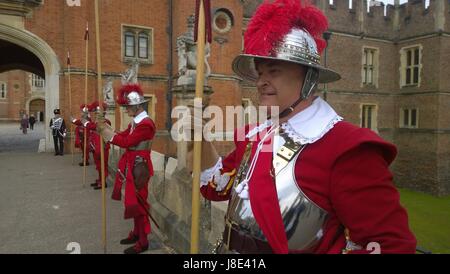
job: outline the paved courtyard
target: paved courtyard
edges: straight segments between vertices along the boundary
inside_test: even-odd
[[[40,139],[45,139],[44,127],[44,123],[39,123],[35,124],[34,130],[28,129],[27,134],[23,134],[18,122],[16,123],[6,123],[2,122],[4,123],[0,123],[0,153],[11,152],[37,152]]]
[[[67,250],[72,242],[79,246],[82,254],[91,253],[103,254],[102,237],[102,230],[101,191],[95,191],[88,185],[96,180],[96,171],[92,165],[87,168],[87,184],[83,185],[83,169],[77,165],[79,155],[76,155],[76,162],[72,165],[72,157],[69,153],[63,157],[55,156],[51,153],[37,153],[39,140],[44,135],[42,126],[29,134],[23,135],[18,125],[6,124],[0,124],[0,254],[15,254],[19,253],[36,254],[48,253],[53,254],[66,254],[71,252]],[[107,223],[107,253],[122,253],[127,246],[120,246],[119,241],[126,236],[132,227],[133,220],[123,220],[123,203],[111,200],[111,186],[106,189]],[[172,253],[172,250],[164,245],[154,232],[149,236],[150,242],[149,254],[163,254]]]

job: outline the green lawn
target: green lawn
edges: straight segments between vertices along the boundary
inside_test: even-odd
[[[426,249],[435,253],[443,253],[450,254],[450,196],[439,198],[433,196],[404,189],[400,189],[401,199],[401,203],[408,211],[410,226],[417,239],[419,247]]]

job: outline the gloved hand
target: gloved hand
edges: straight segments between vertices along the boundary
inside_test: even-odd
[[[96,131],[100,134],[105,142],[106,143],[112,140],[115,134],[114,129],[113,131],[112,127],[105,123],[99,123],[101,122],[97,123],[97,127]]]

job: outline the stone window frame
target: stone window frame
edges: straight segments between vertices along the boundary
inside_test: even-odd
[[[400,88],[409,87],[421,87],[421,74],[423,67],[423,48],[422,44],[415,44],[400,48]],[[407,55],[409,51],[413,51],[418,49],[418,64],[413,64],[414,56],[411,56],[412,61],[410,66],[407,65]],[[411,82],[407,84],[407,70],[411,68]],[[414,82],[414,72],[417,68],[417,82]]]
[[[399,127],[402,128],[416,129],[419,128],[419,109],[416,107],[403,107],[401,108],[400,109],[400,114]],[[415,124],[412,123],[413,113],[415,113]]]
[[[146,99],[150,99],[148,103],[147,109],[146,110],[152,120],[156,123],[156,106],[157,100],[156,95],[152,94],[144,94],[144,98]]]
[[[380,51],[378,47],[363,46],[362,49],[362,54],[361,81],[361,87],[373,87],[378,88],[379,84],[379,59]],[[370,66],[372,69],[372,81],[373,82],[369,83],[366,82],[367,70]],[[373,54],[372,60],[372,64],[367,65],[367,57],[366,52],[370,50]]]
[[[360,124],[361,128],[366,128],[370,129],[375,132],[378,132],[378,104],[372,103],[361,103],[360,106]],[[370,117],[370,121],[368,120]],[[370,126],[368,125],[370,122]]]
[[[132,62],[136,60],[142,64],[154,64],[154,30],[152,27],[138,26],[139,25],[121,24],[121,49],[122,62],[127,63]],[[147,57],[140,57],[141,51],[141,37],[142,39],[145,34],[147,38]],[[133,37],[133,56],[127,56],[126,36],[129,37]]]
[[[33,73],[31,75],[31,87],[35,89],[41,89],[45,88],[45,79]]]
[[[8,86],[6,82],[0,81],[0,100],[6,100],[8,95]]]
[[[214,13],[212,20],[212,25],[215,32],[222,34],[228,33],[231,30],[235,23],[234,22],[234,17],[231,11],[225,8],[218,8]],[[222,29],[217,26],[216,23],[216,19],[221,15],[225,16],[226,22],[226,27]]]

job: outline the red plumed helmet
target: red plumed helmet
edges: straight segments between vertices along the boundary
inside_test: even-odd
[[[86,104],[82,104],[81,106],[80,104],[80,111],[82,111],[83,113],[83,111],[87,112],[88,111],[88,107],[87,109]]]
[[[140,85],[136,84],[125,84],[127,85],[123,85],[119,91],[117,99],[117,104],[125,106],[130,105],[139,105],[149,101],[144,98],[144,94]]]
[[[251,20],[244,36],[244,53],[237,57],[233,63],[233,70],[240,76],[245,79],[253,81],[257,79],[257,73],[254,67],[254,58],[279,60],[297,63],[301,65],[317,69],[319,73],[319,77],[318,82],[324,83],[338,80],[341,77],[337,73],[321,66],[320,59],[320,55],[326,46],[326,42],[322,38],[323,32],[327,30],[328,26],[328,21],[324,14],[319,9],[305,1],[297,0],[280,0],[266,1],[259,6]]]
[[[100,111],[100,105],[98,101],[96,101],[90,105],[90,111],[92,112],[96,111]],[[103,102],[102,104],[102,108],[105,112],[107,108],[107,103],[105,102]]]
[[[97,107],[96,103],[99,104],[96,102],[89,104],[87,106],[88,111],[91,112],[95,112]]]

